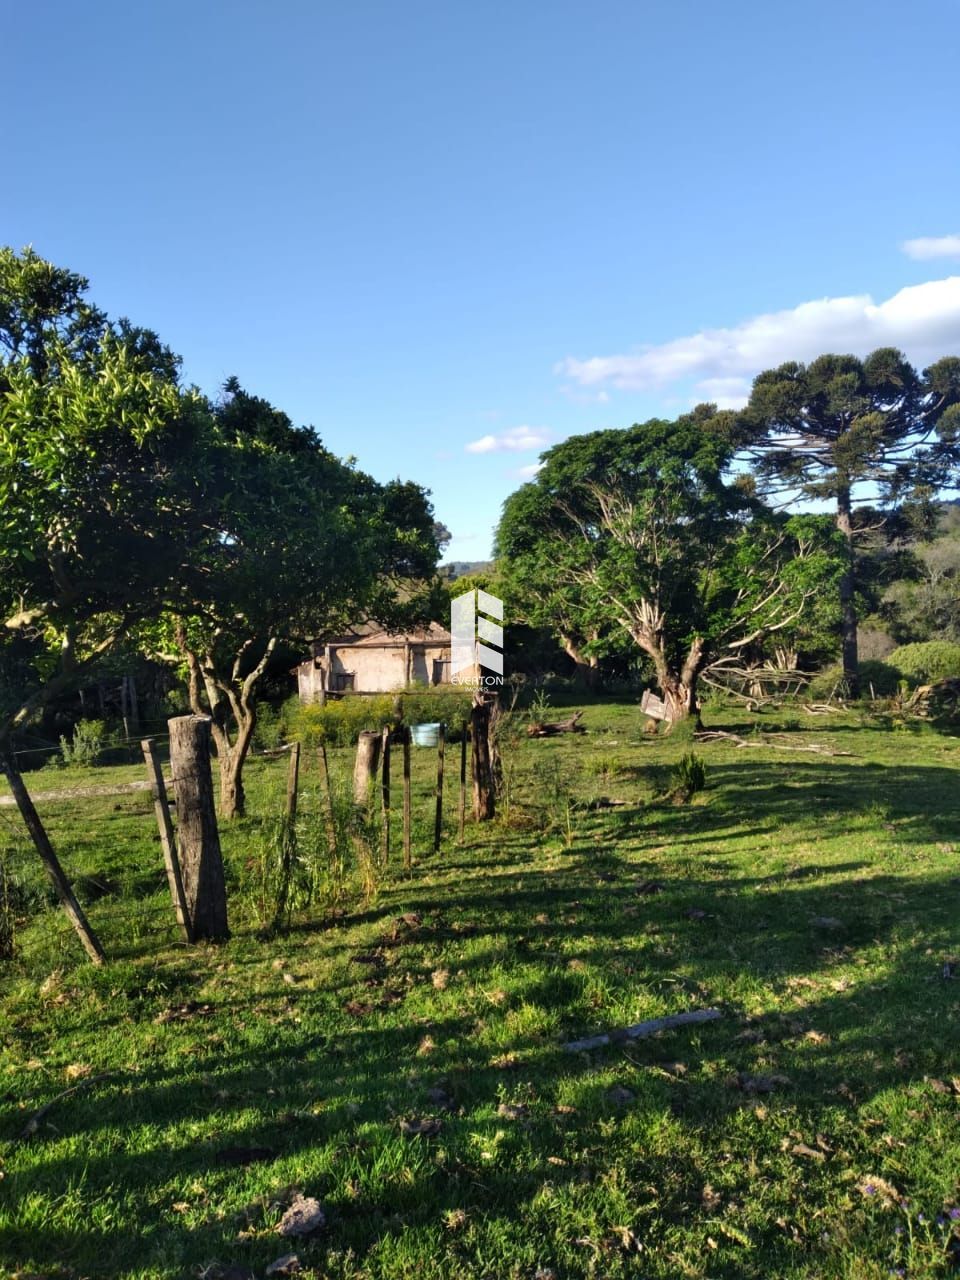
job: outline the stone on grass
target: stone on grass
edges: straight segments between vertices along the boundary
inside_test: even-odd
[[[289,1237],[307,1236],[326,1226],[326,1216],[319,1202],[313,1198],[297,1195],[281,1219],[276,1229],[278,1234]]]

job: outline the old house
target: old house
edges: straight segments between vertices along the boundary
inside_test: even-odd
[[[450,683],[451,632],[432,622],[427,628],[395,635],[376,627],[360,627],[351,633],[314,642],[312,655],[296,668],[299,697],[304,702],[324,700],[327,694],[381,692],[397,690],[415,684],[431,686]]]

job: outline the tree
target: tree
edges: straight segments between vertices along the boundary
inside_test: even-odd
[[[577,680],[589,687],[595,685],[601,655],[610,648],[609,621],[603,608],[592,615],[578,583],[571,577],[550,535],[554,522],[554,495],[534,482],[521,487],[505,504],[496,534],[495,550],[504,598],[510,600],[510,620],[550,631],[574,666]]]
[[[159,611],[170,599],[193,549],[210,536],[201,517],[203,478],[196,461],[208,434],[209,418],[202,400],[154,372],[150,361],[107,332],[96,349],[76,355],[54,340],[41,363],[41,377],[26,355],[0,367],[0,613],[3,621],[0,666],[33,639],[37,658],[29,690],[17,681],[21,695],[0,708],[0,748],[5,748],[13,731],[59,693],[73,686],[80,673],[117,645],[134,621]]]
[[[181,604],[169,612],[161,629],[148,638],[148,646],[169,660],[185,664],[192,711],[210,716],[220,771],[220,812],[225,818],[244,814],[243,770],[256,726],[259,686],[279,643],[302,647],[313,638],[372,617],[390,626],[425,617],[432,611],[433,597],[424,591],[432,580],[438,555],[435,527],[428,497],[419,486],[399,480],[383,486],[326,450],[314,432],[294,426],[287,416],[231,379],[215,412],[218,439],[214,454],[210,520],[217,534],[184,579]]]
[[[170,382],[177,382],[180,360],[152,331],[135,326],[125,317],[114,323],[85,297],[90,285],[86,278],[41,258],[29,245],[19,253],[8,246],[0,246],[0,369],[25,361],[34,379],[40,383],[56,379],[63,360],[77,364],[99,352],[105,333],[115,338],[142,365]]]
[[[705,432],[699,419],[690,416],[677,422],[655,420],[624,430],[607,430],[574,437],[547,452],[537,478],[507,499],[496,542],[514,578],[529,574],[527,589],[561,601],[567,625],[582,635],[606,635],[621,642],[626,636],[649,657],[672,720],[698,715],[697,686],[700,674],[709,665],[792,626],[838,565],[824,521],[815,517],[778,518],[740,486],[723,478],[732,450],[718,433]]]
[[[839,582],[844,677],[854,695],[858,692],[856,507],[869,502],[891,509],[910,499],[928,498],[947,483],[960,458],[960,359],[946,357],[919,375],[898,350],[883,347],[861,361],[850,355],[823,355],[808,365],[789,363],[758,375],[747,407],[736,420],[733,437],[754,468],[763,494],[780,502],[807,500],[831,502],[845,547],[845,569]]]

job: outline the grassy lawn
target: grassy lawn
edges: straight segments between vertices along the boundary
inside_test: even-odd
[[[960,740],[930,731],[885,730],[853,716],[712,713],[709,727],[783,732],[764,746],[702,745],[708,787],[683,807],[655,797],[663,776],[689,744],[644,738],[634,706],[598,703],[585,708],[586,736],[521,743],[508,754],[509,802],[501,818],[456,844],[452,820],[439,857],[427,852],[435,753],[415,750],[417,832],[413,878],[403,879],[396,852],[374,893],[361,897],[354,877],[298,915],[283,935],[265,939],[259,861],[285,788],[285,761],[254,761],[249,769],[250,816],[223,831],[234,938],[223,946],[178,946],[148,794],[49,801],[38,806],[111,958],[102,971],[86,964],[69,926],[49,902],[12,809],[0,808],[0,849],[26,895],[18,958],[0,970],[0,1274],[84,1277],[262,1277],[273,1260],[295,1251],[304,1274],[332,1278],[542,1280],[582,1277],[928,1277],[956,1272],[950,1211],[960,1204],[960,1021],[960,925]],[[564,1053],[562,1041],[705,1005],[722,1009],[721,1020],[583,1054]],[[327,1226],[308,1240],[285,1240],[275,1228],[297,1190],[322,1202]],[[27,775],[33,792],[144,776],[133,767]],[[108,1072],[55,1104],[28,1140],[17,1137],[31,1115],[64,1088]],[[316,828],[313,764],[304,762],[303,827]],[[834,756],[774,750],[772,743],[850,752]],[[332,770],[346,779],[350,753],[334,752]]]

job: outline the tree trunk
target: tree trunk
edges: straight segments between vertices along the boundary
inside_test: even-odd
[[[256,722],[255,714],[252,710],[244,715],[242,723],[238,725],[235,740],[231,743],[228,731],[214,720],[211,727],[217,753],[219,774],[219,813],[222,818],[229,819],[245,816],[245,792],[243,784],[243,767],[249,751]]]
[[[838,491],[836,525],[846,542],[846,567],[840,581],[842,655],[843,675],[851,698],[859,697],[858,630],[858,623],[855,598],[856,584],[855,552],[853,539],[851,494],[849,487],[843,487]]]
[[[695,637],[680,672],[671,671],[662,656],[657,665],[658,680],[671,724],[675,724],[693,717],[696,729],[701,727],[700,706],[697,696],[697,687],[700,673],[705,663],[703,644],[701,637]]]
[[[214,804],[210,762],[210,719],[194,716],[182,716],[169,720],[171,769],[176,797],[180,862],[193,939],[222,939],[229,936],[224,872]]]
[[[561,636],[562,647],[567,655],[575,664],[574,678],[577,683],[590,690],[595,689],[599,676],[598,659],[593,656],[585,658],[580,648],[573,640],[566,636]]]

